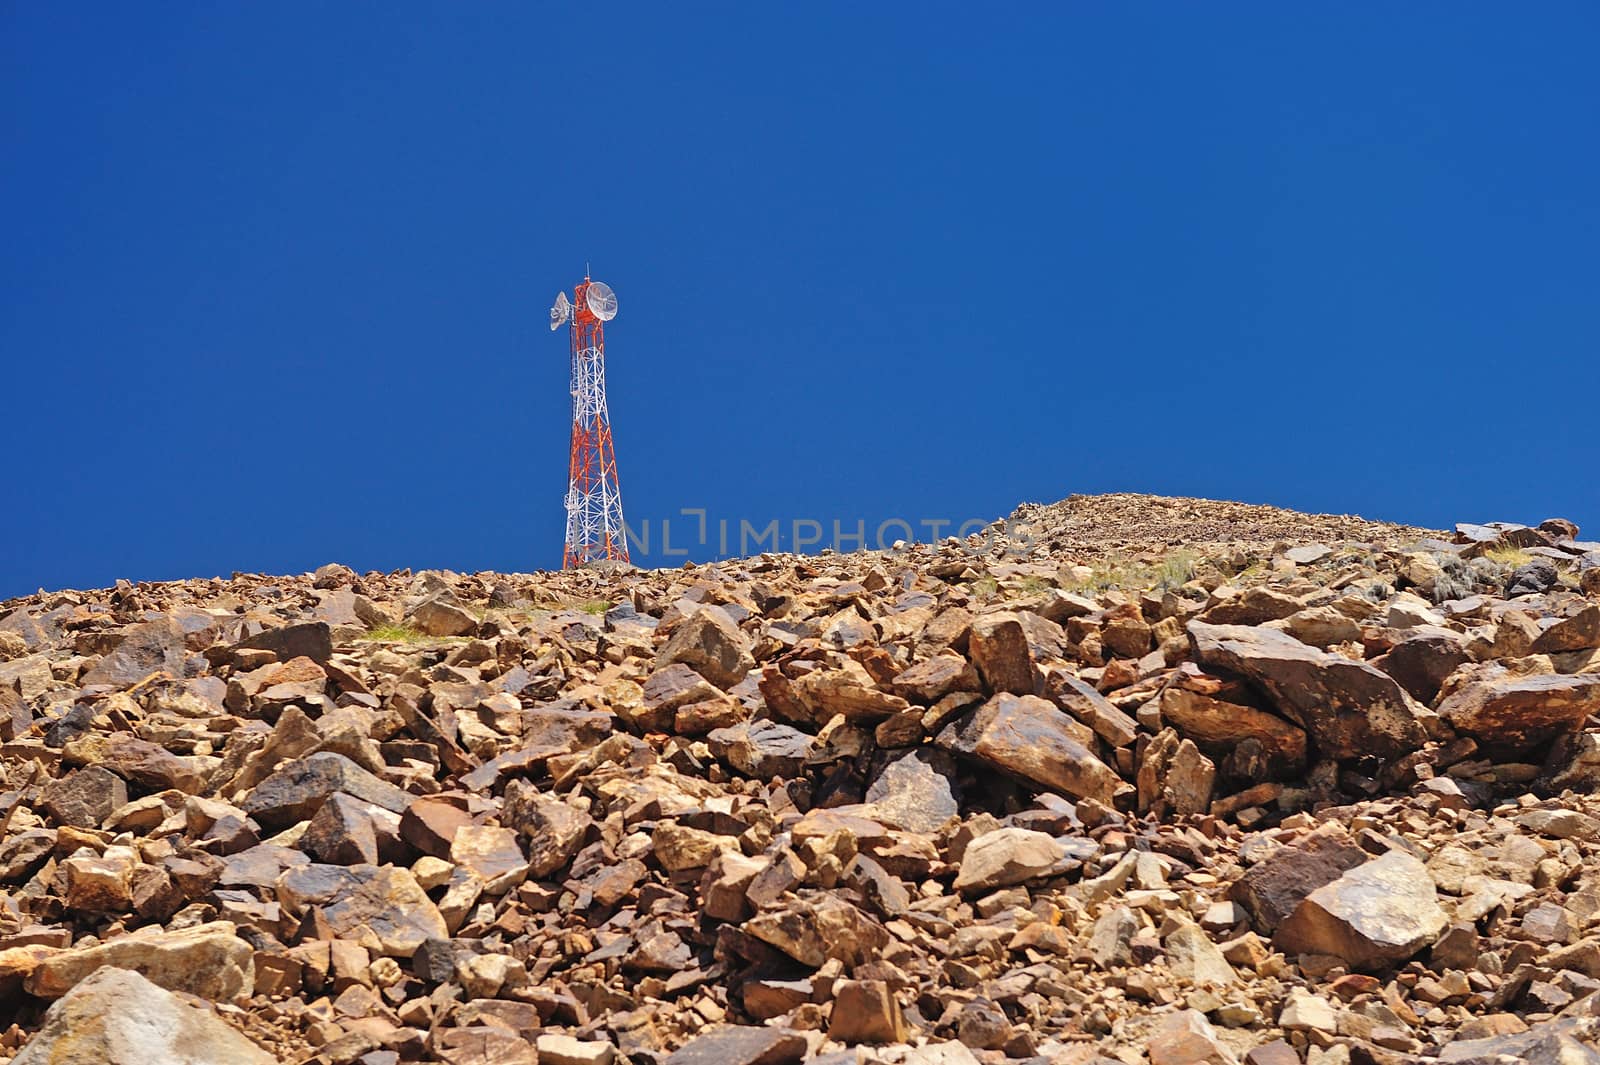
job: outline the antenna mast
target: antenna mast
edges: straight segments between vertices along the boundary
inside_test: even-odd
[[[615,317],[618,303],[610,286],[586,278],[575,287],[572,301],[560,292],[550,313],[552,332],[570,320],[573,414],[566,510],[566,525],[563,568],[574,568],[595,560],[629,561],[614,451],[605,393],[604,356],[604,324]]]

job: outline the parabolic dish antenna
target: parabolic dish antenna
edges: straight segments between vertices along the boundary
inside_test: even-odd
[[[612,320],[616,315],[618,307],[616,297],[612,289],[603,282],[591,282],[587,288],[586,301],[589,309],[597,318],[603,322]]]
[[[571,314],[572,306],[565,293],[560,292],[550,310],[550,328],[552,332],[568,320]]]

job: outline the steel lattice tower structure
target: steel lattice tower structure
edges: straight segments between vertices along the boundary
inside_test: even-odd
[[[604,361],[604,323],[615,317],[618,301],[609,286],[586,277],[576,287],[571,301],[561,292],[551,310],[551,330],[570,320],[572,419],[568,486],[565,500],[566,522],[563,568],[572,568],[597,560],[629,561],[615,456],[606,400]]]

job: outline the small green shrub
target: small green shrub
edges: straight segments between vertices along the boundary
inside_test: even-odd
[[[412,627],[401,624],[384,624],[372,628],[367,635],[366,639],[382,642],[399,642],[410,643],[430,639],[427,635]]]

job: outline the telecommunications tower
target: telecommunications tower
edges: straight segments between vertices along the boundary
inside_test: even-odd
[[[550,312],[551,331],[570,321],[573,414],[568,487],[565,501],[566,523],[563,569],[599,560],[629,561],[612,437],[606,401],[604,366],[604,323],[616,317],[618,301],[610,286],[587,277],[574,288],[573,300],[560,292]]]

